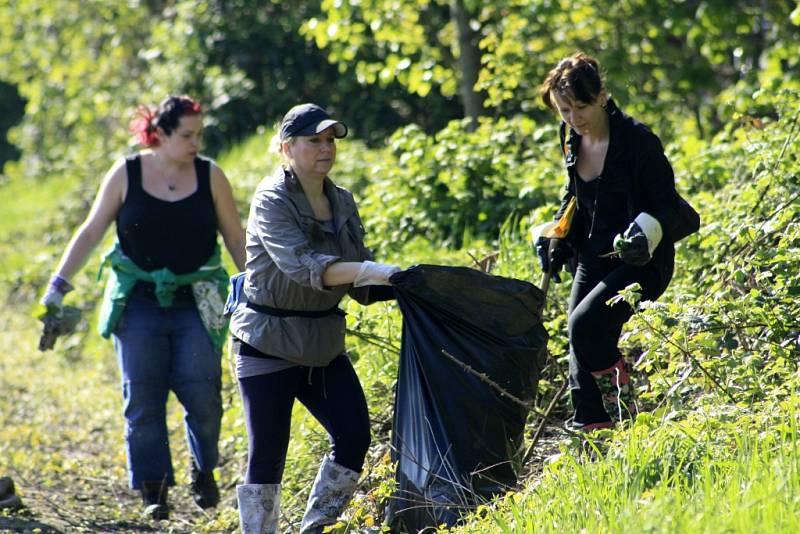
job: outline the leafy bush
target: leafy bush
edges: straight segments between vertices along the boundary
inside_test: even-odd
[[[700,168],[723,168],[728,181],[716,192],[694,196],[704,221],[700,233],[678,246],[677,275],[667,295],[635,318],[636,325],[626,342],[643,349],[642,370],[654,371],[650,378],[652,394],[682,404],[685,399],[713,391],[725,402],[750,403],[770,396],[791,394],[785,382],[796,371],[800,324],[797,296],[800,292],[800,183],[797,178],[800,167],[796,155],[800,147],[798,124],[800,91],[783,91],[763,100],[778,113],[777,121],[764,120],[761,127],[734,122],[695,157]],[[727,155],[720,163],[720,150]]]
[[[366,188],[362,211],[384,247],[396,248],[414,235],[460,249],[467,235],[495,239],[504,221],[513,214],[525,214],[552,196],[560,184],[556,177],[560,174],[558,157],[545,157],[546,152],[557,153],[557,135],[554,124],[540,126],[524,116],[511,119],[482,119],[475,130],[471,131],[468,121],[453,121],[443,130],[434,135],[428,135],[414,125],[399,130],[389,141],[389,150],[384,160],[371,171],[371,184]]]

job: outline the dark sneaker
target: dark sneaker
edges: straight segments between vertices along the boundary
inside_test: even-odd
[[[0,478],[0,498],[5,498],[11,496],[15,494],[15,487],[13,481],[10,477],[4,476]]]
[[[141,487],[141,491],[144,507],[143,515],[149,519],[160,520],[165,520],[169,518],[169,507],[167,501],[168,486],[165,481],[143,481]]]
[[[0,497],[0,510],[15,511],[19,510],[24,507],[20,497],[16,495],[9,495],[4,497]]]
[[[214,478],[213,470],[205,472],[199,470],[193,461],[192,463],[191,478],[191,488],[194,501],[200,508],[205,509],[214,507],[219,503],[220,497],[218,486]]]

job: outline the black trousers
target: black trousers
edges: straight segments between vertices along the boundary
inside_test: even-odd
[[[570,347],[569,364],[569,379],[575,422],[585,424],[610,420],[594,377],[590,373],[610,368],[623,357],[618,344],[623,325],[632,316],[633,311],[627,303],[621,301],[610,307],[606,302],[630,284],[638,282],[641,286],[642,300],[655,300],[663,293],[668,284],[652,261],[643,267],[631,266],[617,259],[596,259],[589,261],[581,259],[578,263],[571,290],[568,314],[568,330]]]
[[[360,473],[370,442],[370,428],[366,402],[362,387],[348,357],[342,353],[326,367],[310,367],[298,366],[268,374],[238,379],[244,407],[245,421],[249,439],[248,464],[245,484],[276,484],[281,482],[285,464],[290,435],[291,415],[295,399],[299,400],[322,425],[328,433],[333,446],[332,458],[336,463]]]

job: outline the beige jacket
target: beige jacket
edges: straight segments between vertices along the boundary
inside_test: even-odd
[[[290,171],[279,169],[273,176],[265,178],[258,186],[252,200],[247,227],[246,253],[247,257],[244,290],[248,302],[283,310],[320,311],[334,308],[347,292],[363,305],[369,303],[369,288],[353,288],[351,284],[332,287],[323,287],[322,276],[329,264],[338,261],[363,261],[372,259],[372,255],[363,242],[365,232],[351,192],[337,186],[327,177],[324,183],[324,190],[331,204],[335,234],[318,222],[299,182]],[[344,351],[345,317],[338,313],[315,318],[293,316],[280,317],[263,313],[242,305],[232,315],[230,329],[233,335],[264,353],[307,366],[324,366]]]

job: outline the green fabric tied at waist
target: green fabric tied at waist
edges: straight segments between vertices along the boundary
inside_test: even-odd
[[[217,349],[221,349],[226,341],[229,319],[222,314],[227,295],[229,276],[222,266],[220,247],[216,246],[214,252],[208,262],[195,272],[177,275],[166,268],[153,271],[144,271],[123,253],[120,244],[116,243],[103,259],[98,275],[98,281],[101,277],[105,266],[110,266],[110,272],[106,286],[98,324],[98,329],[101,336],[108,339],[116,327],[131,293],[137,282],[147,282],[155,284],[155,296],[160,306],[167,307],[172,305],[177,287],[191,285],[198,311],[213,343]]]

